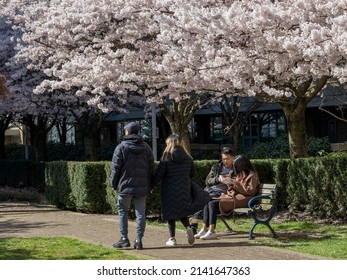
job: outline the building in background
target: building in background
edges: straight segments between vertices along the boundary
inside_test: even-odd
[[[324,98],[317,96],[310,102],[306,110],[306,120],[307,136],[318,138],[328,137],[333,145],[333,149],[340,149],[347,144],[347,120],[343,120],[343,116],[347,116],[347,95],[343,90],[333,87],[328,87],[325,91]],[[141,135],[150,145],[155,138],[158,145],[164,145],[167,137],[170,133],[168,124],[163,116],[158,112],[156,116],[156,122],[157,126],[155,130],[152,129],[151,116],[147,116],[142,108],[132,107],[128,107],[128,113],[113,113],[106,117],[101,130],[100,141],[102,146],[114,145],[120,142],[124,132],[124,126],[130,121],[139,121],[141,128]],[[266,142],[275,139],[281,135],[287,133],[286,120],[283,112],[279,104],[263,103],[250,115],[240,136],[240,144],[242,149],[249,149],[257,142]],[[204,109],[198,110],[195,115],[189,127],[191,146],[192,149],[212,150],[218,150],[221,145],[230,144],[231,138],[224,133],[226,125],[219,106],[216,104]],[[6,137],[5,144],[25,144],[25,138],[23,126],[11,125],[6,132]],[[78,136],[78,132],[74,126],[70,124],[67,143],[75,143]],[[59,142],[58,135],[55,127],[49,135],[48,141]],[[335,114],[341,117],[340,120],[331,114]],[[156,135],[153,139],[152,131],[155,131]]]

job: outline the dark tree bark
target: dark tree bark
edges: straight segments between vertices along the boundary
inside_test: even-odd
[[[79,128],[83,136],[84,141],[85,153],[85,157],[86,161],[98,161],[98,150],[100,146],[100,135],[101,127],[104,116],[102,113],[98,113],[86,112],[80,116],[74,115],[76,119]]]
[[[49,132],[55,124],[56,120],[46,116],[35,116],[29,115],[23,118],[23,123],[27,125],[28,127],[30,143],[33,145],[35,152],[35,157],[37,161],[47,161],[47,136]]]
[[[8,128],[10,123],[12,119],[12,114],[7,114],[9,115],[5,115],[0,118],[0,159],[4,159],[6,158],[5,147],[5,133]]]
[[[188,130],[189,125],[192,120],[197,109],[200,108],[200,102],[198,102],[198,97],[193,97],[189,99],[185,99],[178,102],[172,101],[170,105],[164,104],[164,103],[159,105],[162,112],[165,118],[168,122],[170,127],[171,133],[180,135],[181,136],[188,151],[190,152],[190,141],[189,128]]]
[[[305,111],[309,102],[319,93],[326,84],[328,80],[329,76],[323,76],[320,80],[315,82],[311,79],[303,83],[297,88],[292,88],[294,95],[292,99],[280,101],[279,103],[283,110],[286,118],[288,130],[288,137],[290,152],[290,158],[296,158],[307,157],[307,141],[306,130],[305,115]]]

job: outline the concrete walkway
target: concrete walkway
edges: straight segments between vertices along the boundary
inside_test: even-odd
[[[118,222],[118,217],[115,215],[108,215],[86,214],[60,210],[54,207],[21,203],[0,203],[0,238],[13,237],[28,237],[39,236],[43,237],[52,236],[64,236],[77,238],[81,240],[111,248],[113,243],[119,239]],[[168,238],[168,231],[166,227],[156,227],[147,225],[144,240],[143,238],[144,250],[139,251],[132,249],[132,247],[124,249],[127,253],[142,256],[147,259],[176,260],[231,260],[309,260],[322,259],[320,257],[257,245],[248,241],[247,237],[247,233],[221,234],[218,240],[210,240],[208,241],[198,240],[192,245],[188,245],[184,231],[177,231],[176,238],[179,245],[173,248],[166,247],[165,244]],[[135,223],[129,222],[129,238],[133,245],[133,240],[135,236]],[[259,238],[269,238],[267,237],[256,237]]]

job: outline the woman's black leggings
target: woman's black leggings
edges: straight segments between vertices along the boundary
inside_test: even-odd
[[[176,221],[174,220],[168,220],[168,225],[170,237],[175,237],[175,235]],[[190,227],[189,219],[186,217],[182,218],[180,218],[180,220],[184,227],[186,228]]]
[[[219,200],[210,200],[205,206],[203,212],[203,221],[206,226],[210,226],[211,224],[216,225],[217,220],[217,216],[220,212],[219,207]]]

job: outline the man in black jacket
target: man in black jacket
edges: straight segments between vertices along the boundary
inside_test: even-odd
[[[113,244],[113,248],[119,248],[130,247],[130,243],[128,237],[128,211],[132,200],[135,210],[137,227],[134,248],[140,250],[143,248],[142,239],[145,230],[146,220],[145,209],[146,211],[146,200],[151,184],[151,179],[153,175],[154,157],[151,149],[149,145],[143,141],[143,138],[139,135],[140,127],[137,122],[130,122],[124,127],[125,135],[120,143],[115,149],[113,154],[110,179],[111,185],[117,193],[118,212],[121,237],[119,241]]]

